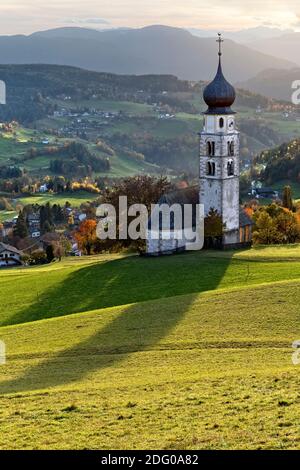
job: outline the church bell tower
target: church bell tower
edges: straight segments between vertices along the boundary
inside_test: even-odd
[[[204,115],[204,127],[200,135],[200,190],[199,199],[204,208],[205,216],[213,209],[221,216],[224,226],[223,245],[228,246],[239,243],[239,215],[240,211],[239,202],[239,134],[235,126],[235,114],[231,107],[235,100],[235,90],[227,81],[223,75],[221,59],[222,53],[222,40],[220,32],[217,41],[219,45],[219,61],[217,73],[213,81],[204,89],[203,98],[208,107]]]

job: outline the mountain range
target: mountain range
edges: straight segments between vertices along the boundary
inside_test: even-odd
[[[216,71],[217,57],[217,46],[214,38],[200,38],[183,29],[163,26],[151,26],[139,29],[121,29],[102,31],[76,27],[68,28],[62,28],[34,33],[28,36],[21,35],[13,36],[0,36],[0,63],[5,64],[34,64],[41,63],[76,66],[90,70],[123,74],[173,74],[181,79],[196,80],[210,80]],[[292,69],[296,63],[257,51],[251,48],[228,39],[224,44],[224,53],[223,58],[224,70],[228,79],[234,82],[247,80],[266,69]]]
[[[257,27],[249,28],[236,31],[228,31],[224,32],[225,39],[230,39],[239,43],[248,45],[250,46],[253,42],[276,38],[288,34],[293,33],[293,29],[287,29],[283,30],[279,28],[270,27],[264,26],[259,26]],[[206,30],[194,28],[187,29],[194,35],[200,37],[215,37],[216,32],[212,30]],[[276,52],[274,55],[276,56]]]
[[[293,32],[288,34],[284,34],[277,37],[262,38],[251,42],[251,47],[260,52],[267,54],[275,55],[277,57],[292,61],[293,62],[300,66],[300,57],[299,53],[300,43],[300,32]]]
[[[295,81],[300,80],[300,68],[294,68],[290,70],[280,70],[270,69],[262,71],[257,75],[245,81],[238,82],[236,86],[255,93],[261,94],[268,97],[291,102],[292,92],[293,94],[292,83]]]

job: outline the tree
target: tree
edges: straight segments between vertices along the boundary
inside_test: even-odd
[[[48,203],[45,205],[40,207],[40,225],[43,233],[46,233],[51,231],[52,230],[53,222],[51,205]]]
[[[15,228],[14,229],[14,235],[19,237],[22,238],[26,238],[28,235],[28,231],[27,227],[26,218],[23,211],[20,211]]]
[[[277,229],[276,222],[276,218],[274,221],[267,211],[264,209],[257,212],[254,217],[255,223],[255,228],[253,234],[253,239],[254,243],[259,244],[267,244],[265,245],[280,243],[284,243],[284,237],[282,233]]]
[[[59,259],[60,262],[63,256],[64,256],[66,251],[65,248],[61,242],[54,242],[52,246],[53,246],[53,249],[55,258]]]
[[[292,191],[290,186],[285,186],[283,192],[283,199],[282,203],[283,207],[288,208],[286,209],[292,210],[293,208],[293,202],[292,195]]]
[[[211,208],[204,221],[204,233],[206,244],[209,247],[213,246],[217,243],[221,241],[223,234],[224,226],[221,217],[217,211]]]
[[[52,227],[47,219],[43,224],[42,227],[42,232],[43,234],[50,233],[52,231]]]
[[[37,265],[42,264],[46,264],[48,261],[46,255],[46,254],[43,249],[36,249],[38,250],[34,250],[31,254],[30,260],[30,264],[35,264]]]
[[[284,209],[277,217],[275,222],[277,229],[282,235],[283,240],[287,243],[294,243],[300,240],[300,226],[298,217],[294,213],[287,209]]]
[[[95,220],[89,219],[83,221],[80,226],[78,232],[75,233],[75,237],[77,241],[79,247],[86,255],[91,255],[93,248],[97,241],[96,228],[97,224]]]
[[[54,249],[52,244],[51,244],[49,245],[48,245],[46,249],[46,253],[47,259],[49,263],[52,262],[55,257],[54,254]]]

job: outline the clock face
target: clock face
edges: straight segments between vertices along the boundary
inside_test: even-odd
[[[233,119],[229,119],[228,123],[228,127],[229,129],[233,129],[234,127],[234,120]]]

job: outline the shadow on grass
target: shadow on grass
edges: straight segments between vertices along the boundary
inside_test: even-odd
[[[19,311],[0,324],[2,326],[17,324],[92,310],[174,296],[205,291],[215,289],[223,277],[230,262],[230,256],[214,260],[209,256],[199,252],[190,252],[176,256],[155,258],[128,257],[90,265],[72,272],[69,276],[40,294],[38,284],[34,286],[37,291],[35,301],[24,308],[20,307]],[[40,276],[48,276],[46,272]]]
[[[42,389],[72,383],[95,371],[110,367],[123,360],[132,353],[157,348],[164,348],[163,339],[167,337],[181,320],[195,299],[196,295],[178,297],[172,301],[166,297],[202,291],[216,288],[222,279],[230,262],[230,257],[222,259],[221,263],[209,262],[210,268],[206,262],[201,266],[201,259],[194,254],[197,263],[189,262],[187,271],[186,264],[188,254],[166,259],[122,259],[82,269],[68,277],[63,284],[51,290],[50,297],[45,293],[46,305],[49,298],[62,299],[69,298],[64,314],[73,313],[79,298],[69,296],[73,284],[82,287],[82,296],[80,296],[80,308],[75,311],[99,309],[99,297],[95,306],[94,291],[88,289],[89,283],[102,282],[99,288],[99,296],[102,296],[102,306],[110,306],[110,297],[114,298],[113,305],[137,302],[137,304],[125,306],[119,313],[113,312],[111,321],[88,338],[76,345],[59,353],[35,366],[28,368],[23,375],[16,379],[4,382],[0,386],[0,393],[11,393]],[[40,313],[41,301],[30,307],[29,311],[24,310],[16,320],[26,317],[33,319],[44,318],[48,315]],[[138,303],[148,299],[158,299],[152,302]],[[190,273],[194,264],[195,272]],[[82,316],[79,323],[85,321]],[[134,262],[134,269],[129,265]]]

